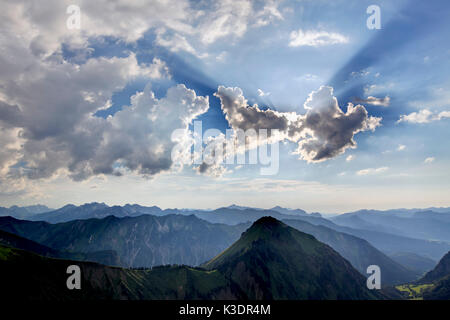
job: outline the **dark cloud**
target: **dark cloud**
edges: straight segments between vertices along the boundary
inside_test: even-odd
[[[252,129],[258,130],[261,129],[277,129],[282,131],[286,130],[288,126],[288,119],[280,113],[272,110],[260,110],[257,105],[249,106],[240,88],[227,88],[219,85],[217,93],[213,94],[221,100],[221,107],[229,124],[233,128],[238,128],[243,130]]]
[[[370,117],[366,109],[361,105],[355,106],[349,102],[346,114],[340,108],[337,100],[333,95],[333,88],[324,86],[317,91],[311,93],[304,105],[307,113],[303,115],[291,112],[284,113],[271,110],[262,110],[255,106],[248,106],[247,101],[239,88],[226,88],[221,85],[215,95],[220,98],[223,111],[231,127],[236,130],[261,129],[279,129],[278,137],[280,141],[286,139],[298,143],[296,153],[300,154],[301,158],[309,162],[320,162],[334,157],[343,153],[346,149],[355,147],[354,135],[361,131],[373,130],[380,125],[381,118]]]
[[[5,101],[0,101],[0,121],[2,121],[6,126],[17,127],[21,127],[22,125],[22,119],[23,119],[21,110],[20,109],[17,105],[10,105],[4,102]]]

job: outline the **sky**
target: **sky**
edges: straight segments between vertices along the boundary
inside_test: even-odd
[[[39,2],[3,0],[0,16],[0,206],[42,204],[57,208],[69,203],[104,202],[110,205],[133,203],[171,208],[215,208],[232,204],[269,208],[277,205],[314,212],[338,213],[360,209],[416,208],[450,206],[450,51],[450,3],[446,1],[408,1],[318,0],[130,1],[44,0]],[[257,134],[246,137],[247,145],[228,150],[225,146],[233,146],[239,131]]]

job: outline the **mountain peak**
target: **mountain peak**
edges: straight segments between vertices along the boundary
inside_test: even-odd
[[[202,266],[209,270],[218,270],[233,282],[244,293],[246,298],[251,300],[258,299],[367,299],[375,298],[378,294],[369,292],[365,285],[365,278],[333,249],[317,240],[312,236],[292,228],[272,217],[266,216],[259,219],[230,247],[219,255]]]
[[[291,215],[307,215],[306,211],[305,211],[301,209],[294,209],[284,208],[278,205],[270,209],[269,210],[278,212],[282,214]]]
[[[279,226],[283,225],[283,223],[275,218],[274,218],[270,216],[265,216],[255,221],[253,225],[272,226]]]

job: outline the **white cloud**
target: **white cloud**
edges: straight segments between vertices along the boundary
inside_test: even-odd
[[[431,163],[435,161],[435,157],[427,157],[424,161],[424,163],[429,164],[427,163]]]
[[[87,50],[87,38],[102,34],[120,37],[127,35],[126,41],[131,40],[138,28],[126,34],[116,20],[113,24],[103,23],[109,17],[102,15],[121,1],[108,5],[103,2],[80,2],[82,18],[81,31],[71,31],[66,28],[66,11],[69,1],[42,1],[36,6],[30,2],[4,1],[2,5],[4,10],[0,11],[0,26],[2,33],[0,40],[0,62],[2,69],[0,76],[0,129],[2,133],[2,151],[7,151],[8,157],[0,153],[0,168],[1,180],[12,179],[22,179],[25,174],[33,178],[50,177],[62,168],[75,172],[79,170],[78,165],[88,158],[102,138],[101,132],[107,128],[106,121],[92,116],[96,111],[110,106],[113,93],[122,90],[127,83],[138,78],[151,79],[170,77],[169,71],[164,62],[156,58],[149,64],[139,64],[134,54],[130,53],[127,57],[91,58],[86,57],[82,65],[64,60],[61,50],[63,44]],[[15,169],[12,166],[19,161],[25,164],[25,168]],[[124,3],[124,18],[133,5]],[[104,7],[104,11],[92,8],[96,4]],[[148,9],[156,9],[150,5]],[[92,19],[95,14],[98,19]]]
[[[8,34],[13,32],[19,36],[17,44],[23,45],[27,44],[34,54],[48,56],[60,49],[61,43],[65,43],[71,47],[85,48],[89,37],[109,36],[116,37],[132,43],[140,38],[150,28],[163,26],[175,30],[189,31],[191,29],[190,22],[193,12],[189,5],[189,1],[183,0],[151,1],[153,2],[120,0],[112,2],[105,0],[92,1],[84,0],[73,1],[69,0],[41,0],[38,5],[28,1],[4,0],[2,4],[2,12],[0,16],[2,33]],[[66,12],[67,7],[74,4],[79,5],[81,14],[81,28],[77,30],[69,30],[66,26],[66,21],[69,16]]]
[[[397,149],[397,151],[402,151],[406,149],[406,146],[401,144],[400,144]]]
[[[90,41],[110,37],[131,43],[139,39],[151,28],[157,31],[155,43],[175,51],[186,51],[201,57],[207,56],[197,52],[192,43],[207,45],[225,37],[242,37],[250,26],[265,25],[283,18],[278,10],[276,1],[260,1],[260,8],[250,1],[217,1],[206,11],[198,10],[187,0],[174,0],[148,2],[117,0],[112,3],[105,0],[93,1],[81,0],[76,3],[81,8],[81,30],[70,30],[66,28],[67,8],[74,1],[66,0],[41,0],[37,6],[31,2],[4,0],[0,14],[0,28],[2,32],[0,39],[0,63],[2,70],[0,77],[0,174],[2,182],[14,175],[25,176],[34,179],[44,179],[64,171],[75,179],[83,179],[96,174],[120,174],[124,169],[150,175],[172,167],[167,153],[173,143],[167,133],[176,128],[186,128],[193,116],[205,112],[209,101],[181,85],[168,90],[166,98],[156,99],[150,90],[133,96],[131,105],[107,119],[95,117],[95,111],[111,107],[113,94],[124,89],[129,82],[140,78],[144,80],[170,78],[170,73],[164,61],[156,58],[149,64],[139,63],[135,54],[131,53],[124,57],[91,57]],[[76,51],[79,59],[65,60],[62,51],[63,47]],[[20,170],[11,169],[19,161],[26,166]]]
[[[219,0],[211,1],[205,9],[200,10],[189,0],[141,1],[118,0],[113,2],[106,0],[91,1],[87,0],[79,0],[74,3],[72,0],[41,0],[37,6],[28,1],[4,0],[2,4],[2,11],[0,15],[0,26],[3,35],[19,35],[16,41],[17,45],[25,45],[36,55],[49,56],[61,49],[62,43],[73,49],[89,50],[88,45],[88,40],[98,37],[112,37],[131,43],[141,38],[149,29],[160,30],[159,40],[154,43],[167,47],[175,53],[182,50],[195,54],[200,57],[206,57],[206,53],[199,54],[196,46],[209,45],[225,37],[241,38],[250,26],[259,27],[284,19],[278,9],[278,1],[266,0],[259,1],[257,5],[251,0]],[[69,30],[66,26],[66,21],[70,15],[66,13],[67,6],[76,4],[80,7],[81,19],[81,29]]]
[[[255,8],[256,2],[248,0],[222,0],[214,2],[210,11],[201,18],[196,30],[202,43],[207,45],[213,43],[219,39],[227,37],[232,37],[239,38],[243,36],[247,30],[249,26],[261,27],[269,24],[277,20],[282,20],[283,18],[277,7],[278,5],[277,1],[267,0],[269,1],[262,1],[263,5],[262,9]]]
[[[221,62],[225,61],[228,55],[229,54],[225,51],[222,52],[216,56],[216,61]]]
[[[168,132],[178,128],[187,128],[190,113],[194,115],[207,109],[207,99],[196,97],[194,92],[180,86],[169,90],[166,97],[157,101],[149,91],[146,100],[139,93],[132,98],[132,105],[106,119],[95,117],[94,112],[110,106],[113,93],[122,90],[130,81],[140,78],[149,80],[171,77],[165,62],[155,57],[151,64],[139,64],[135,55],[131,52],[127,57],[89,58],[82,64],[66,61],[56,51],[51,59],[36,55],[25,45],[19,47],[15,34],[8,34],[0,39],[0,61],[12,61],[9,56],[20,57],[21,63],[11,64],[0,76],[0,129],[2,133],[2,151],[7,151],[7,157],[0,151],[0,172],[3,182],[7,179],[22,179],[24,175],[31,179],[45,179],[64,171],[77,181],[98,174],[121,174],[117,166],[148,175],[171,169],[170,147],[173,143]],[[12,167],[19,161],[25,165],[19,171]]]
[[[328,45],[341,44],[349,43],[349,39],[345,36],[338,33],[333,32],[310,30],[304,31],[301,29],[290,32],[290,39],[289,46],[292,47],[309,46],[316,47]]]
[[[392,82],[388,82],[390,83],[385,83],[379,84],[381,83],[373,84],[369,84],[364,87],[364,94],[367,96],[371,96],[379,94],[384,94],[386,91],[391,90],[396,86],[396,84]]]
[[[365,77],[369,75],[370,73],[371,72],[367,69],[363,69],[360,71],[355,71],[351,72],[350,76],[355,77]]]
[[[423,109],[418,112],[413,112],[408,115],[401,115],[399,121],[398,119],[397,123],[403,122],[416,123],[429,123],[433,121],[438,121],[443,119],[450,118],[450,111],[443,111],[439,113],[437,113],[433,112],[428,109]]]
[[[201,54],[197,52],[197,51],[188,41],[185,36],[183,36],[177,33],[173,34],[164,35],[165,31],[159,31],[155,40],[155,44],[163,47],[167,47],[170,51],[175,52],[184,51],[192,54],[200,58],[204,58],[209,55],[206,53]]]
[[[305,74],[305,75],[295,78],[296,80],[303,81],[303,80],[306,81],[318,81],[319,79],[319,77],[317,75],[313,74]]]
[[[370,175],[380,174],[387,171],[390,168],[386,167],[380,167],[378,168],[369,168],[357,171],[357,173],[355,173],[359,176]]]
[[[354,155],[350,155],[346,157],[346,161],[349,162],[354,160],[355,158],[355,156]]]
[[[261,97],[270,95],[270,92],[264,92],[263,90],[259,89],[257,90],[258,96],[259,96]]]
[[[255,15],[256,20],[257,21],[253,24],[258,27],[265,26],[276,21],[277,20],[284,20],[283,16],[278,9],[278,7],[279,1],[273,0],[269,0],[263,5],[263,9],[261,10]]]
[[[371,105],[387,107],[390,105],[390,97],[388,96],[383,97],[385,98],[378,98],[373,96],[369,96],[365,99],[357,98],[355,100],[356,103],[370,104]]]

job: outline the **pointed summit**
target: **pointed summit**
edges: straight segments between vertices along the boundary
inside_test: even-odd
[[[366,279],[343,258],[330,247],[318,241],[312,236],[294,229],[272,217],[263,217],[256,221],[247,231],[242,234],[241,238],[225,251],[207,263],[203,267],[210,270],[216,269],[232,281],[232,286],[236,286],[245,298],[252,299],[365,299],[380,298],[379,293],[368,290],[365,285]]]

